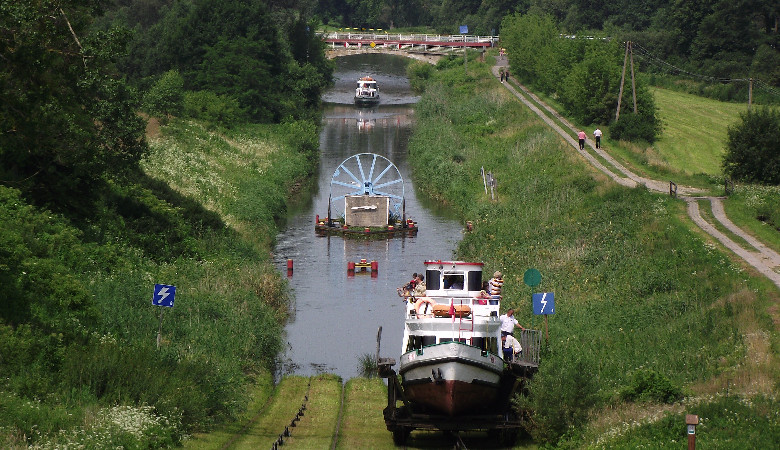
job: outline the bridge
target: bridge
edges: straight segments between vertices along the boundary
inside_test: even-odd
[[[402,53],[408,57],[433,62],[443,56],[462,49],[485,50],[496,45],[499,41],[499,36],[445,35],[422,34],[345,32],[318,33],[330,47],[327,52],[329,58],[359,53],[387,52]]]

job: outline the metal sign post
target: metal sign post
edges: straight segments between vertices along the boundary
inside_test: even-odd
[[[153,294],[152,305],[171,308],[174,306],[174,302],[176,287],[171,285],[155,284]],[[164,309],[160,311],[159,324],[157,338],[157,347],[159,350],[161,343],[161,334],[163,313]]]

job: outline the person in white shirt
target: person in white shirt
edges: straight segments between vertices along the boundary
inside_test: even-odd
[[[514,361],[522,351],[522,347],[519,341],[510,334],[504,337],[504,347],[503,351],[504,355],[504,359],[510,361]]]
[[[598,150],[600,148],[600,144],[602,133],[602,132],[598,127],[593,133],[593,134],[595,138],[595,145]]]
[[[514,310],[510,308],[504,315],[499,316],[500,324],[501,336],[503,337],[509,335],[513,336],[514,328],[517,327],[524,331],[525,328],[521,326],[514,316]]]

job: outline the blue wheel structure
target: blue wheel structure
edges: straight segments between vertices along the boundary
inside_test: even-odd
[[[346,196],[371,195],[385,196],[389,197],[391,210],[397,217],[401,217],[404,200],[404,181],[398,169],[393,163],[383,156],[371,153],[359,153],[344,160],[335,170],[332,176],[330,186],[330,204],[332,217],[344,216],[345,200]]]

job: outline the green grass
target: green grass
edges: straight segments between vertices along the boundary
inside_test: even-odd
[[[304,398],[309,392],[309,377],[288,376],[281,381],[274,391],[271,403],[264,409],[264,413],[251,425],[249,430],[234,441],[231,448],[270,448],[279,436],[295,417],[304,402]]]
[[[386,429],[382,412],[387,403],[387,389],[381,379],[354,378],[348,381],[345,387],[346,391],[345,398],[345,407],[339,433],[339,438],[336,448],[346,450],[359,448],[364,449],[394,449],[392,434]]]
[[[537,290],[555,293],[557,309],[549,321],[550,343],[528,399],[536,411],[532,433],[540,442],[556,443],[567,432],[572,443],[587,429],[600,430],[596,418],[613,409],[628,409],[632,404],[619,400],[619,392],[629,384],[634,370],[651,370],[669,379],[673,386],[691,394],[721,389],[724,374],[733,374],[731,390],[750,392],[746,375],[769,380],[778,373],[777,354],[778,339],[766,309],[779,298],[778,292],[762,279],[752,279],[742,268],[699,236],[686,216],[684,202],[638,188],[629,190],[592,175],[573,149],[510,96],[487,73],[488,68],[474,63],[466,80],[461,73],[440,72],[416,108],[418,120],[409,153],[419,163],[414,169],[415,179],[425,179],[429,194],[447,204],[475,226],[459,245],[458,259],[485,261],[487,271],[500,270],[504,273],[506,294],[503,307],[516,307],[518,319],[539,328],[542,322],[530,312],[530,291],[522,282],[523,271],[532,267],[541,271],[543,281]],[[498,201],[492,202],[485,195],[478,172],[481,166],[493,172],[498,182]],[[751,344],[755,335],[765,336],[770,345],[760,347],[769,364],[753,366],[747,363],[758,351]],[[640,408],[633,413],[635,420],[646,420],[647,413]],[[775,395],[776,385],[762,384],[765,393]],[[741,433],[735,440],[748,444],[750,436]],[[760,408],[754,409],[757,420],[767,415]]]
[[[768,187],[744,185],[738,185],[733,195],[724,201],[724,207],[727,215],[733,222],[757,238],[774,251],[780,252],[780,205],[780,187]],[[759,220],[758,216],[767,216],[765,220]]]
[[[305,414],[292,432],[291,438],[284,443],[284,448],[295,449],[326,449],[331,447],[337,423],[341,401],[342,387],[342,381],[340,377],[333,375],[326,374],[312,377],[310,394]]]
[[[238,435],[253,424],[263,412],[267,405],[274,388],[272,376],[269,372],[265,372],[257,377],[257,381],[248,392],[250,400],[247,406],[246,411],[234,420],[217,429],[207,433],[196,433],[183,443],[183,447],[187,449],[198,450],[204,450],[221,449],[231,442]]]
[[[661,137],[654,145],[658,154],[674,171],[689,175],[701,173],[713,176],[722,176],[721,162],[725,151],[727,136],[727,128],[739,121],[739,114],[747,111],[747,105],[743,104],[721,102],[692,95],[659,88],[652,89],[664,127]]]

